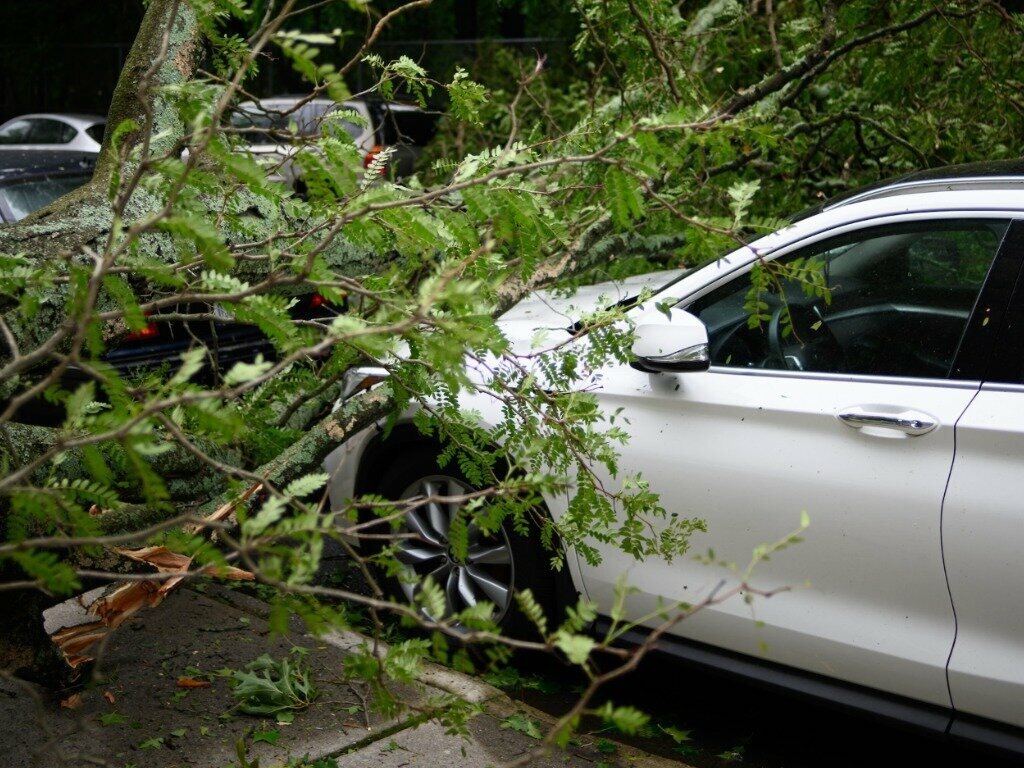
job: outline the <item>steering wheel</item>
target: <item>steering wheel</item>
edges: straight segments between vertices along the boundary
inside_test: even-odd
[[[767,336],[769,348],[769,360],[773,367],[791,370],[803,370],[825,372],[840,372],[846,370],[844,349],[825,321],[818,307],[791,303],[780,305],[773,313],[769,322]],[[783,314],[788,310],[792,331],[784,338]]]

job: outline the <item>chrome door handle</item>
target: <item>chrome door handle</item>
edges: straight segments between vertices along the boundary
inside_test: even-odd
[[[911,436],[917,436],[925,434],[935,429],[939,424],[926,414],[907,411],[898,413],[890,413],[863,411],[859,409],[837,414],[837,418],[849,427],[859,429],[866,427],[872,427],[896,430]]]

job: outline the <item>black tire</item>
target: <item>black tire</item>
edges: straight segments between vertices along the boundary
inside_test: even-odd
[[[421,580],[430,572],[446,594],[446,617],[484,598],[495,604],[497,625],[503,634],[523,639],[539,639],[536,627],[521,611],[513,594],[528,588],[548,618],[549,627],[558,626],[567,595],[573,594],[566,568],[556,572],[550,566],[550,553],[541,544],[537,536],[522,536],[505,523],[497,534],[486,536],[471,522],[469,555],[464,563],[455,561],[447,547],[446,526],[459,505],[423,504],[408,512],[400,533],[416,534],[399,544],[398,559],[409,566]],[[439,467],[434,447],[423,446],[407,450],[395,457],[381,476],[377,490],[383,497],[397,501],[418,496],[455,496],[476,490],[453,463],[443,468]],[[384,580],[396,601],[411,603],[419,584],[391,577]],[[368,546],[371,553],[383,549],[383,543]]]

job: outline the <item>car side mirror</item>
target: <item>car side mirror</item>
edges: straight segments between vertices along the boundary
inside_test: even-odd
[[[707,370],[710,364],[707,329],[697,317],[684,310],[672,308],[669,318],[641,322],[636,328],[634,341],[631,350],[635,359],[630,365],[639,370],[652,373],[665,372],[687,372]]]

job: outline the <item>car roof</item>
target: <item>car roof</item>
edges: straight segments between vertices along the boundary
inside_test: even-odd
[[[90,174],[95,166],[96,154],[68,150],[40,149],[0,149],[0,182],[29,178],[45,175]]]
[[[916,171],[894,179],[885,180],[841,194],[822,203],[806,209],[790,219],[791,222],[797,222],[819,213],[859,202],[901,195],[968,190],[991,191],[1007,189],[1024,190],[1024,158],[969,163]]]
[[[87,127],[99,123],[103,123],[107,120],[104,116],[82,113],[27,113],[10,118],[5,123],[21,119],[29,119],[38,118],[59,120],[73,124],[79,128]]]
[[[258,107],[266,105],[294,105],[300,102],[311,104],[340,103],[332,99],[324,97],[320,97],[310,98],[306,95],[297,94],[295,95],[281,95],[266,97],[242,102],[237,106],[247,108]]]

